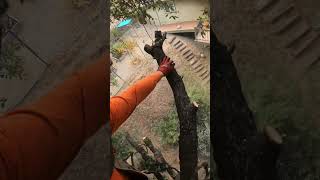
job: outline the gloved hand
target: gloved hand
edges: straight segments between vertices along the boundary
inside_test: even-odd
[[[167,75],[174,70],[174,66],[175,64],[172,60],[171,61],[169,57],[165,56],[162,61],[160,65],[159,66],[158,71],[161,71],[164,75],[165,76]]]

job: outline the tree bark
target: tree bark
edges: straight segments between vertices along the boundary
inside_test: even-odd
[[[213,153],[217,168],[217,172],[219,177],[224,180],[276,180],[277,176],[276,163],[280,150],[282,139],[276,130],[271,127],[266,127],[264,134],[260,134],[257,129],[253,115],[244,97],[239,79],[232,58],[231,52],[226,46],[219,42],[215,34],[211,30],[211,50],[213,66],[213,82],[214,90],[212,94],[213,98],[213,102],[212,106],[213,112],[213,117],[211,125],[211,144],[213,147]]]
[[[175,70],[168,75],[166,77],[173,92],[177,111],[178,115],[180,128],[179,145],[180,172],[180,178],[184,180],[186,179],[191,180],[197,180],[197,174],[196,170],[198,158],[198,153],[197,149],[198,143],[197,133],[196,118],[197,107],[192,104],[188,96],[183,82],[181,77]],[[162,47],[163,43],[166,38],[166,34],[162,34],[161,31],[155,31],[155,41],[153,45],[145,45],[145,51],[151,55],[156,59],[158,64],[160,64],[165,55]]]

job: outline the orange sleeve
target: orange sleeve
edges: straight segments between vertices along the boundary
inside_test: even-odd
[[[33,103],[0,117],[0,178],[6,180],[53,180],[57,179],[64,170],[77,154],[80,148],[84,143],[86,139],[95,133],[106,121],[108,117],[106,100],[108,99],[107,63],[109,56],[102,56],[98,62],[91,65],[67,79],[46,95]]]
[[[112,97],[110,100],[110,123],[112,130],[113,134],[121,125],[131,114],[141,101],[143,101],[152,91],[163,76],[163,74],[159,71],[157,71],[141,80],[138,81],[123,92],[120,95]]]
[[[130,179],[126,176],[122,174],[116,169],[114,169],[110,180],[128,180]]]

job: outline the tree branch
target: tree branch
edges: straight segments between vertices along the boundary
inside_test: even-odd
[[[177,111],[180,125],[179,149],[180,169],[180,175],[181,179],[196,180],[197,178],[197,173],[195,170],[197,165],[198,157],[197,145],[198,146],[196,119],[196,109],[190,100],[188,96],[183,82],[181,77],[175,70],[168,75],[166,77],[173,92]],[[145,45],[145,51],[151,55],[156,59],[159,65],[165,55],[162,47],[163,43],[166,38],[166,34],[162,34],[161,31],[155,31],[155,40],[153,46]]]
[[[165,165],[167,170],[167,171],[172,178],[175,179],[176,175],[177,176],[176,172],[173,171],[173,169],[167,162],[164,158],[160,150],[156,149],[153,144],[151,140],[147,137],[145,137],[144,136],[143,141],[148,148],[152,151],[157,162],[158,161],[160,163]]]
[[[141,154],[143,160],[147,163],[156,162],[153,158],[148,155],[148,154],[141,145],[139,145],[127,132],[126,137],[127,140],[137,151],[138,152]],[[158,180],[164,180],[164,179],[160,172],[153,171],[152,173],[155,175]],[[158,165],[156,164],[155,164],[156,166]]]

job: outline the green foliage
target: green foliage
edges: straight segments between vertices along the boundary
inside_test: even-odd
[[[115,37],[118,37],[122,35],[122,31],[117,28],[115,28],[111,30],[111,35]]]
[[[199,16],[197,20],[201,22],[209,21],[209,17],[210,13],[209,15],[209,10],[207,7],[203,9],[202,12],[203,12],[201,16]]]
[[[168,113],[167,117],[163,118],[165,119],[160,120],[156,127],[156,131],[160,136],[162,143],[165,144],[174,146],[178,144],[179,136],[179,127],[178,116],[176,110],[174,109]]]
[[[4,46],[1,54],[0,65],[0,71],[1,71],[5,70],[8,74],[9,79],[14,78],[22,79],[25,77],[24,70],[24,62],[22,58],[18,55],[17,56],[17,52],[21,47],[17,44],[15,44],[11,43],[10,45]]]
[[[110,33],[110,44],[116,43],[123,35],[124,34],[128,31],[128,28],[124,28],[118,29],[120,28],[115,28],[111,30]]]
[[[209,14],[210,12],[208,8],[206,8],[202,10],[203,12],[204,13],[200,16],[199,16],[197,20],[201,23],[201,26],[198,28],[200,28],[202,37],[204,37],[206,35],[206,31],[203,29],[207,29],[207,31],[210,27],[210,14]]]
[[[172,18],[176,18],[178,17],[173,14],[175,14],[174,9],[174,5],[173,0],[155,0],[151,1],[141,0],[125,0],[127,1],[119,0],[111,0],[111,4],[110,13],[113,18],[119,20],[125,19],[132,18],[136,20],[140,23],[143,24],[147,24],[147,21],[154,18],[147,12],[147,11],[151,9],[155,11],[164,10],[165,10],[166,14],[166,17]]]
[[[124,53],[129,51],[133,49],[135,46],[135,42],[131,41],[120,41],[122,42],[117,42],[113,44],[110,50],[112,54],[115,58],[120,58]]]
[[[112,86],[118,87],[117,86],[119,85],[118,82],[117,78],[115,76],[111,76],[111,82]]]
[[[320,158],[319,154],[320,150],[320,131],[312,125],[310,116],[305,111],[300,98],[301,96],[298,90],[298,85],[290,81],[284,81],[271,75],[263,77],[257,78],[257,76],[247,75],[255,78],[247,82],[244,91],[248,101],[249,105],[253,112],[259,129],[261,129],[266,125],[270,125],[278,129],[282,135],[285,143],[280,156],[278,166],[281,179],[286,180],[308,180],[306,179],[318,180],[320,176]]]
[[[112,137],[112,143],[114,150],[115,148],[116,154],[116,158],[122,160],[123,160],[129,157],[129,156],[134,150],[126,139],[125,137],[125,133],[121,131],[117,131]]]
[[[120,58],[126,51],[124,44],[120,42],[116,42],[118,43],[113,44],[110,50],[110,51],[115,58]]]
[[[143,161],[142,166],[144,167],[142,168],[150,172],[163,172],[167,170],[167,165],[165,164],[158,163],[158,162],[151,158],[147,159],[149,160]]]

